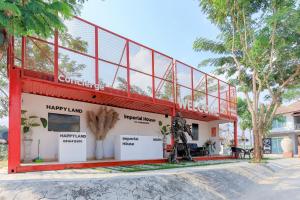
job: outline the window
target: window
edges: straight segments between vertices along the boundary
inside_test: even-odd
[[[273,119],[272,123],[272,127],[273,129],[278,128],[282,128],[286,126],[286,116],[277,116]]]
[[[294,121],[295,129],[298,130],[300,129],[300,116],[294,116]]]
[[[272,153],[275,154],[279,154],[283,153],[283,151],[281,147],[281,140],[284,138],[278,137],[279,138],[275,137],[277,138],[272,138],[272,143],[271,145],[272,149]]]
[[[192,130],[193,140],[198,140],[199,135],[198,128],[198,124],[192,123]]]
[[[53,113],[48,113],[48,131],[63,132],[79,132],[80,130],[80,116],[70,115],[61,114]]]

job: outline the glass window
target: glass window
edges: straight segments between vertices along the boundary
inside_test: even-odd
[[[198,124],[192,123],[192,132],[193,138],[191,139],[196,140],[198,140],[199,134],[199,130],[198,132],[199,128]]]
[[[274,154],[279,154],[283,153],[283,151],[281,147],[281,140],[284,138],[272,138],[272,144],[271,146],[273,155]]]
[[[278,116],[274,118],[272,122],[272,126],[273,130],[275,128],[282,128],[286,126],[286,116]]]
[[[53,113],[48,113],[48,131],[63,132],[80,132],[80,116],[70,115],[61,114]]]

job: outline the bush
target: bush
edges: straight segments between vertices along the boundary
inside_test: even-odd
[[[7,160],[8,152],[8,145],[6,144],[0,144],[0,161],[3,160]]]

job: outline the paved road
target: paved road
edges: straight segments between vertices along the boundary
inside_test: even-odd
[[[245,162],[212,166],[189,168],[134,173],[110,173],[99,171],[94,169],[76,170],[68,170],[52,172],[39,172],[20,174],[7,175],[3,172],[0,172],[0,200],[7,199],[106,199],[119,200],[134,199],[160,199],[164,200],[171,199],[190,199],[188,200],[210,199],[214,200],[221,199],[300,199],[300,159],[283,159],[279,160],[274,160],[267,164],[258,165]]]
[[[243,197],[243,199],[250,200],[250,199],[271,200],[275,200],[279,199],[284,200],[300,200],[300,158],[295,158],[293,159],[272,161],[273,164],[278,165],[281,169],[276,172],[271,176],[263,179],[256,185],[252,186],[252,188],[248,191],[247,191]]]

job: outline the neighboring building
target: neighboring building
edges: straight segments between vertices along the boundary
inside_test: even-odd
[[[271,132],[270,136],[272,137],[272,153],[282,153],[281,145],[280,144],[283,137],[288,136],[292,139],[293,143],[294,150],[294,154],[298,154],[298,149],[300,137],[300,101],[291,104],[287,106],[283,106],[279,107],[276,113],[277,117],[273,120]]]

